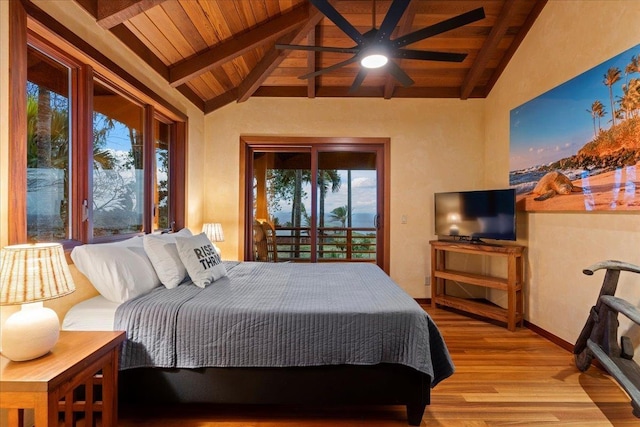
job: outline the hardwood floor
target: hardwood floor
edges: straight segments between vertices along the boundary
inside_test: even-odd
[[[632,415],[629,399],[613,380],[603,372],[592,367],[585,373],[579,372],[573,362],[572,354],[525,328],[510,333],[506,328],[445,310],[426,308],[442,331],[456,367],[455,374],[432,389],[432,403],[426,408],[422,426],[550,426],[640,426],[640,420]],[[382,407],[300,407],[280,406],[258,407],[227,405],[205,406],[178,406],[143,408],[121,407],[119,426],[190,427],[264,427],[287,426],[305,427],[334,426],[374,427],[379,426],[407,426],[405,408],[400,406]]]

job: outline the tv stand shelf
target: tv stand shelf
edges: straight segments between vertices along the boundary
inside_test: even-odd
[[[514,332],[517,323],[523,321],[523,259],[524,247],[517,245],[496,245],[472,244],[467,242],[443,241],[430,241],[431,249],[431,275],[433,280],[431,290],[431,304],[434,308],[440,305],[457,309],[506,323],[509,330]],[[507,277],[503,278],[480,274],[447,269],[446,252],[462,253],[482,256],[507,257]],[[473,285],[501,290],[507,292],[507,309],[503,308],[488,302],[481,302],[477,300],[461,298],[446,294],[446,280],[460,282]]]

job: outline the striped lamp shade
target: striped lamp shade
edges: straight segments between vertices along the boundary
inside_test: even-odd
[[[76,289],[67,263],[62,245],[58,243],[38,243],[7,246],[0,251],[0,305],[19,304],[42,301],[59,297],[69,294]]]
[[[219,223],[204,223],[202,230],[207,236],[211,242],[220,242],[224,241],[224,236],[221,224]]]

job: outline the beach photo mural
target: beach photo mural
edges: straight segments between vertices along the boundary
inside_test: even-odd
[[[640,211],[640,44],[510,111],[510,186],[516,189],[518,209],[530,211]]]

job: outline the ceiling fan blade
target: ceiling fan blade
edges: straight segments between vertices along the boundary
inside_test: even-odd
[[[462,26],[479,20],[485,18],[484,9],[481,7],[454,17],[433,25],[426,27],[393,40],[393,47],[397,48],[405,46],[427,38]]]
[[[286,49],[297,50],[312,51],[323,52],[346,53],[355,53],[359,52],[359,48],[346,48],[338,47],[316,46],[299,45],[281,44],[276,44],[275,47],[277,49]]]
[[[404,59],[428,60],[433,61],[462,62],[466,58],[467,54],[463,53],[436,52],[432,51],[423,51],[406,49],[397,49],[392,52],[390,56],[394,58]]]
[[[375,41],[379,42],[385,40],[389,40],[392,33],[398,24],[401,18],[408,6],[411,0],[394,0],[391,4],[385,17],[375,37]]]
[[[351,94],[357,91],[357,90],[361,85],[367,74],[367,69],[363,67],[362,67],[356,76],[353,83],[348,92],[350,94]]]
[[[342,67],[350,64],[354,62],[358,61],[359,57],[355,54],[354,56],[346,60],[325,68],[317,71],[300,76],[299,79],[306,79],[311,78]]]
[[[310,0],[311,3],[321,12],[337,26],[348,36],[352,39],[359,45],[363,44],[365,40],[360,32],[352,25],[330,4],[328,0]]]
[[[386,65],[388,72],[405,87],[411,86],[415,82],[393,61],[389,61]]]

